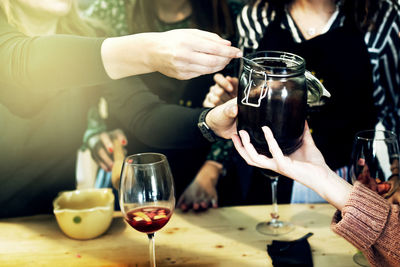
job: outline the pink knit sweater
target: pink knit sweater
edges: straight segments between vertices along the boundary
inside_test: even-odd
[[[356,183],[351,193],[348,201],[342,211],[336,212],[332,221],[331,227],[334,232],[343,237],[357,248],[362,251],[372,266],[383,266],[381,267],[393,266],[400,267],[400,210],[399,205],[391,205],[383,198],[360,183]]]

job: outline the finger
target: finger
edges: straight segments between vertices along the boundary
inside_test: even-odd
[[[181,56],[181,59],[184,63],[185,61],[189,64],[188,67],[191,71],[198,72],[204,72],[204,69],[208,69],[213,70],[215,71],[211,73],[214,73],[218,71],[223,69],[231,60],[231,58],[218,55],[196,52],[191,51],[190,54]]]
[[[209,101],[207,97],[206,98],[203,102],[203,107],[207,108],[211,108],[215,107],[215,105]]]
[[[262,129],[269,148],[270,153],[271,153],[273,158],[274,158],[278,161],[282,161],[284,157],[283,153],[280,148],[277,142],[274,137],[272,132],[270,128],[266,126],[265,125]]]
[[[104,146],[107,150],[109,153],[113,153],[114,149],[114,148],[110,135],[106,132],[102,132],[100,135],[100,139]]]
[[[183,203],[178,207],[183,211],[187,211],[189,209],[187,205]]]
[[[106,149],[100,148],[97,153],[102,162],[106,165],[109,170],[107,171],[110,171],[111,170],[113,165],[113,161],[110,156],[105,150]]]
[[[113,131],[113,138],[117,139],[123,146],[126,146],[128,142],[127,143],[127,139],[124,133],[121,129],[117,129]]]
[[[207,95],[207,98],[210,104],[214,106],[214,107],[223,103],[221,100],[221,98],[211,93]]]
[[[107,153],[105,149],[105,148],[100,140],[99,135],[97,135],[96,138],[91,138],[90,142],[91,141],[97,140],[95,143],[91,142],[91,149],[90,147],[91,155],[92,157],[101,168],[107,172],[108,172],[111,170],[104,161],[100,155],[100,152],[98,151],[102,151],[102,153]]]
[[[182,211],[186,211],[188,208],[188,207],[185,202],[185,198],[184,194],[182,194],[177,203],[177,205]]]
[[[214,208],[218,208],[218,200],[216,199],[212,199],[211,202],[212,207]]]
[[[182,80],[186,80],[190,79],[206,74],[211,74],[223,70],[230,61],[230,59],[218,58],[214,61],[212,60],[206,59],[207,62],[202,61],[202,56],[195,55],[189,60],[193,62],[186,65],[184,70],[179,69],[174,73],[170,73],[166,72],[165,74],[172,77]],[[194,58],[198,58],[199,61],[193,61]],[[207,57],[214,57],[216,56],[204,55]],[[216,64],[210,63],[211,62],[216,62]],[[202,65],[199,64],[200,61]]]
[[[229,93],[218,85],[213,85],[215,86],[210,87],[210,96],[211,94],[214,98],[218,98],[220,100],[217,102],[221,103],[224,103],[231,99],[233,99],[232,98]]]
[[[250,137],[246,131],[242,130],[238,132],[241,138],[242,142],[242,143],[246,151],[252,162],[254,162],[258,167],[271,169],[275,167],[275,164],[273,164],[273,160],[263,155],[258,154],[258,153],[250,141]]]
[[[303,142],[308,144],[315,145],[312,137],[311,134],[308,124],[308,123],[306,120],[305,123],[303,137]]]
[[[204,201],[203,200],[200,204],[201,208],[203,209],[207,209],[209,207],[209,203]]]
[[[231,92],[233,91],[233,87],[229,80],[222,75],[223,74],[218,73],[214,75],[214,81],[225,91]]]
[[[101,161],[96,161],[98,164],[104,171],[109,172],[110,172],[110,169],[105,165],[106,164]]]
[[[252,160],[248,155],[247,152],[244,147],[241,141],[241,140],[237,134],[233,135],[231,139],[232,139],[234,145],[239,154],[249,165],[256,166],[254,162]]]
[[[225,115],[231,118],[235,118],[236,117],[238,113],[238,110],[237,101],[235,97],[234,99],[232,99],[225,103],[227,104],[224,109],[224,111]]]
[[[227,78],[228,80],[231,84],[233,88],[232,92],[230,92],[230,94],[232,97],[236,97],[238,92],[238,85],[239,83],[238,78],[234,77],[232,77],[228,76]]]
[[[192,43],[192,49],[201,53],[219,56],[219,57],[232,58],[238,58],[242,56],[243,54],[241,50],[235,47],[234,47],[219,43],[209,39],[199,38],[199,39]]]

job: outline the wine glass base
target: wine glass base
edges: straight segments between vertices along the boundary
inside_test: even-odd
[[[273,222],[269,221],[270,222],[262,222],[257,224],[256,229],[259,233],[267,235],[280,235],[288,233],[294,229],[294,225],[288,222],[281,221],[277,221]]]
[[[368,261],[362,253],[360,250],[358,253],[357,251],[357,253],[353,255],[353,261],[359,265],[365,267],[370,267],[369,263]]]

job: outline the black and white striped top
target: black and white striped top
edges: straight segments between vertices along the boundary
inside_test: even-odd
[[[398,7],[393,5],[390,1],[382,0],[382,4],[377,16],[376,25],[377,28],[372,32],[367,32],[364,37],[370,57],[373,72],[374,94],[374,100],[379,112],[378,119],[382,122],[386,129],[391,130],[400,135],[400,105],[399,101],[400,87],[400,38],[399,34],[400,30],[400,11]],[[245,54],[255,52],[259,46],[259,42],[262,38],[265,30],[276,15],[276,11],[268,5],[268,1],[264,0],[258,0],[253,4],[245,6],[237,19],[238,30],[240,35],[239,46]],[[298,30],[293,20],[286,10],[286,14],[281,23],[281,28],[290,30],[292,34],[294,41],[299,43],[305,41],[304,37]],[[339,3],[336,10],[324,28],[323,33],[343,26],[345,17],[341,10],[341,6]]]

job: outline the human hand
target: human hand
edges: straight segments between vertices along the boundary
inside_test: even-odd
[[[236,123],[236,118],[238,111],[238,107],[236,102],[236,98],[234,98],[225,103],[214,108],[209,111],[205,119],[206,123],[215,134],[221,137],[226,139],[230,139],[232,135],[236,134],[237,130]]]
[[[177,203],[177,207],[181,209],[182,211],[186,211],[192,208],[196,211],[202,211],[207,210],[211,205],[214,209],[218,207],[218,197],[216,189],[216,185],[220,174],[222,170],[222,165],[216,162],[212,161],[206,161],[199,171],[192,183],[187,187],[180,197]]]
[[[214,74],[215,85],[211,86],[207,95],[203,102],[203,106],[211,108],[224,103],[233,98],[237,96],[238,88],[238,79],[235,77],[226,76],[225,78],[221,73]]]
[[[316,147],[309,131],[308,125],[306,122],[303,137],[303,142],[300,148],[290,155],[283,155],[283,154],[277,142],[274,138],[272,131],[266,126],[262,127],[272,158],[259,154],[258,153],[250,142],[250,138],[247,132],[243,130],[239,131],[240,137],[235,134],[232,138],[235,147],[239,153],[246,161],[250,165],[261,168],[269,169],[296,180],[302,183],[306,183],[310,173],[327,176],[327,166],[321,153]]]
[[[262,127],[272,158],[269,158],[264,155],[258,154],[254,147],[250,142],[250,138],[246,131],[239,131],[240,137],[237,134],[232,137],[233,142],[238,152],[246,161],[250,165],[271,170],[293,179],[312,189],[322,197],[338,209],[341,210],[344,206],[349,196],[352,186],[343,179],[336,175],[326,164],[321,152],[317,149],[309,131],[308,124],[306,123],[303,135],[303,143],[299,149],[289,155],[284,155],[279,147],[277,142],[274,138],[270,129],[266,126]]]
[[[92,157],[101,168],[109,173],[111,171],[114,163],[114,159],[113,154],[116,148],[112,140],[117,140],[123,146],[127,146],[127,139],[123,131],[119,129],[115,129],[115,130],[107,132],[102,132],[102,133],[91,136],[88,141],[88,146],[91,152]]]
[[[220,37],[217,34],[195,29],[178,29],[165,32],[150,32],[118,37],[107,38],[103,42],[101,48],[101,56],[104,68],[106,72],[111,79],[118,79],[130,76],[158,71],[168,76],[178,79],[190,79],[201,75],[213,73],[220,71],[229,63],[232,58],[238,58],[242,56],[240,49],[231,46],[231,42]]]
[[[168,76],[180,79],[190,79],[198,76],[217,72],[225,68],[232,58],[240,57],[242,53],[239,48],[232,47],[230,41],[221,38],[217,34],[195,29],[178,29],[156,34],[153,37],[153,45],[149,47],[152,51],[151,64],[155,65],[155,70],[160,72]]]

